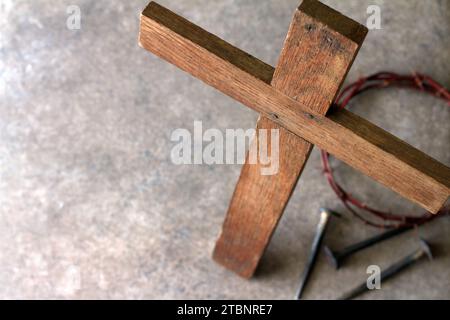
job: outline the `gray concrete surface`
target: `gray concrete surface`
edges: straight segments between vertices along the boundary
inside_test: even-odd
[[[378,232],[357,222],[340,205],[322,177],[318,151],[314,151],[255,278],[249,281],[241,279],[212,262],[211,253],[240,171],[240,166],[174,166],[170,160],[170,133],[177,128],[192,129],[194,120],[202,120],[205,128],[250,128],[254,126],[256,114],[138,47],[137,42],[139,12],[145,7],[147,0],[120,1],[54,0],[1,0],[0,116],[0,298],[148,299],[189,298],[226,299],[291,299],[296,289],[297,280],[305,262],[321,205],[343,211],[346,218],[331,225],[325,241],[337,249]],[[365,23],[367,6],[375,2],[382,7],[382,30],[372,30],[346,81],[352,81],[363,75],[386,69],[402,72],[422,71],[450,87],[450,36],[450,2],[443,0],[344,1],[328,0],[327,3],[360,22]],[[391,281],[382,284],[382,290],[361,296],[365,299],[450,299],[450,220],[443,219],[357,255],[342,270],[334,271],[321,256],[304,297],[314,299],[332,299],[365,279],[367,266],[374,263],[384,267],[416,247],[418,233],[436,245],[437,259],[431,263],[422,263]],[[275,64],[297,0],[215,0],[159,0],[162,4],[268,63]],[[387,91],[365,95],[352,105],[353,110],[445,163],[450,164],[450,108],[437,99],[406,91]],[[382,208],[405,212],[422,212],[419,208],[366,178],[343,164],[334,162],[340,180],[369,203]],[[71,3],[81,7],[82,21],[81,30],[68,30],[66,9]]]

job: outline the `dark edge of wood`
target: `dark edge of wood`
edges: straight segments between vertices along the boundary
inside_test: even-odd
[[[445,186],[450,190],[450,168],[404,141],[377,126],[365,119],[347,110],[341,110],[332,112],[327,115],[328,118],[352,131],[363,139],[368,141],[379,148],[403,161],[412,167],[422,172],[431,177],[441,184]],[[427,166],[422,165],[425,158],[427,161]]]
[[[231,63],[242,70],[267,83],[270,84],[273,76],[274,68],[270,65],[243,51],[191,22],[167,9],[157,3],[152,1],[144,10],[141,14],[163,25],[185,38],[209,51],[215,55]]]
[[[320,21],[325,24],[332,29],[350,39],[356,43],[362,44],[369,30],[363,25],[343,15],[339,12],[335,10],[316,0],[304,0],[299,7],[299,10]]]

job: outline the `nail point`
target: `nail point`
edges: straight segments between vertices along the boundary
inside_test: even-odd
[[[336,270],[339,269],[340,266],[339,261],[335,254],[329,247],[325,245],[323,249],[327,257],[329,262]]]

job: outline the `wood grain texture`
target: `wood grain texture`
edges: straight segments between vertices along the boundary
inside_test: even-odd
[[[296,135],[329,152],[339,159],[410,200],[435,213],[442,207],[450,193],[450,169],[437,161],[365,120],[347,111],[341,111],[328,116],[324,116],[279,91],[260,78],[273,72],[267,65],[228,44],[168,10],[152,2],[142,13],[139,39],[141,46],[229,96],[260,113]],[[223,46],[223,51],[217,47]]]
[[[286,206],[313,147],[309,142],[297,136],[265,117],[260,117],[257,124],[256,132],[262,129],[279,129],[280,158],[279,169],[277,175],[261,175],[261,164],[249,164],[248,159],[243,166],[239,180],[236,186],[220,236],[216,244],[213,255],[215,260],[229,269],[244,277],[252,277]],[[304,1],[294,14],[271,84],[278,90],[320,114],[325,115],[336,95],[364,39],[368,29],[317,1]],[[339,27],[338,31],[332,28],[336,25]]]

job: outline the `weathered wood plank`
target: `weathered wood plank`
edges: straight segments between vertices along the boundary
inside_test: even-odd
[[[140,45],[153,53],[258,112],[295,134],[329,152],[339,159],[410,200],[435,213],[442,207],[450,193],[450,169],[427,155],[359,117],[347,111],[341,111],[329,117],[321,115],[282,93],[260,78],[264,72],[260,69],[266,64],[260,63],[255,68],[244,64],[247,60],[258,61],[239,50],[230,52],[226,49],[231,47],[202,29],[193,25],[170,11],[152,2],[141,15]],[[223,45],[225,51],[233,56],[214,52],[216,45]],[[203,44],[210,41],[214,43],[207,46]],[[197,32],[197,36],[192,36],[191,31]]]
[[[145,44],[150,43],[148,37],[145,21],[150,22],[152,21],[161,27],[165,27],[172,31],[173,34],[178,36],[193,43],[225,61],[229,62],[234,66],[269,84],[271,83],[274,71],[273,67],[233,46],[223,40],[199,27],[189,21],[154,2],[151,2],[144,10],[141,15],[141,26],[139,38],[141,46],[145,48]],[[170,37],[169,32],[164,36]]]
[[[256,131],[263,130],[279,129],[279,172],[275,175],[261,175],[261,164],[244,164],[225,219],[221,234],[216,244],[213,256],[216,261],[244,277],[249,277],[253,275],[293,191],[313,147],[309,142],[293,134],[264,116],[259,118]],[[320,114],[325,115],[334,100],[347,73],[350,68],[367,32],[365,27],[346,17],[319,2],[305,0],[295,13],[271,83],[273,87]]]

